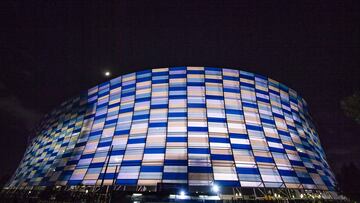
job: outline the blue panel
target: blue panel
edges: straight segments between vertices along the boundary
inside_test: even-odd
[[[117,179],[116,182],[117,185],[136,185],[137,183],[137,179]]]
[[[164,164],[166,165],[181,166],[187,166],[188,161],[186,160],[165,160]]]
[[[266,137],[266,140],[270,142],[281,143],[281,139],[270,137]]]
[[[111,153],[111,155],[115,156],[118,155],[124,155],[125,151],[126,150],[113,150]]]
[[[105,179],[110,180],[108,179],[112,180],[116,179],[117,174],[113,173],[106,173],[105,175],[102,173],[101,172],[98,179]]]
[[[140,120],[145,119],[149,119],[149,114],[145,114],[141,115],[135,115],[133,116],[133,120]]]
[[[187,86],[205,86],[205,83],[203,82],[187,82]]]
[[[186,173],[165,173],[164,171],[163,175],[163,179],[178,180],[187,180],[187,178],[188,174]]]
[[[217,74],[221,75],[222,69],[217,67],[204,67],[204,68],[206,72],[211,72],[209,71],[213,72],[217,72]]]
[[[226,80],[239,81],[239,77],[227,76],[223,76],[223,79]]]
[[[149,154],[156,154],[163,153],[161,154],[165,153],[165,148],[145,148],[145,149],[144,153]]]
[[[126,130],[122,130],[116,131],[115,130],[114,135],[126,135],[130,133],[130,129]]]
[[[117,119],[112,119],[114,120],[109,120],[105,121],[105,125],[116,124],[117,123]]]
[[[291,165],[298,166],[304,166],[303,162],[301,161],[290,160]]]
[[[106,142],[100,143],[99,142],[98,147],[103,147],[110,146],[112,142],[113,141],[108,141],[110,142]]]
[[[167,137],[166,140],[168,142],[187,142],[187,137]]]
[[[231,138],[242,139],[249,139],[248,135],[247,134],[243,134],[229,133],[229,137]]]
[[[240,85],[246,87],[255,88],[255,86],[256,85],[247,83],[243,82],[240,82]]]
[[[255,160],[258,162],[273,163],[274,163],[274,160],[272,158],[268,157],[261,157],[255,156]]]
[[[206,104],[198,103],[188,103],[188,108],[206,108]]]
[[[293,146],[283,144],[284,148],[290,150],[296,151],[296,148]]]
[[[91,163],[89,166],[89,168],[96,168],[103,167],[104,166],[104,162],[100,162],[102,163]]]
[[[266,123],[270,124],[275,125],[275,121],[273,120],[262,118],[261,117],[261,121],[262,123]]]
[[[243,74],[240,70],[240,77],[243,78],[251,80],[254,80],[254,77],[252,76],[247,75]]]
[[[81,156],[81,159],[93,158],[95,154],[93,153],[91,154],[86,154]]]
[[[137,166],[141,165],[141,160],[123,160],[121,164],[121,166]]]
[[[254,108],[257,109],[257,104],[247,103],[249,102],[244,102],[242,103],[244,107]]]
[[[227,109],[226,110],[226,114],[230,114],[243,115],[243,111],[241,110]]]
[[[168,79],[165,79],[161,80],[154,80],[153,79],[152,84],[159,84],[164,83],[168,83]]]
[[[186,78],[186,74],[175,74],[173,75],[169,75],[170,80],[171,79],[180,78]]]
[[[315,173],[316,175],[317,171],[317,170],[313,168],[306,168],[309,173]]]
[[[213,173],[212,167],[207,167],[193,166],[189,166],[188,168],[188,172],[193,173]]]
[[[220,143],[229,143],[230,142],[229,138],[223,138],[213,137],[209,137],[209,141],[211,142]]]
[[[121,97],[135,96],[133,95],[135,95],[135,91],[130,91],[132,92],[122,92]]]
[[[237,149],[245,149],[250,150],[251,148],[251,146],[250,145],[240,144],[231,144],[232,148]]]
[[[188,131],[203,132],[208,132],[208,128],[206,127],[188,127]]]
[[[273,116],[276,117],[284,119],[284,116],[280,114],[273,112]]]
[[[131,88],[135,88],[136,84],[134,83],[135,84],[130,84],[122,87],[122,90],[130,89]]]
[[[222,96],[208,95],[206,95],[206,99],[220,100],[224,100],[224,97]]]
[[[151,109],[159,109],[168,108],[168,104],[152,104],[151,107]]]
[[[187,70],[187,73],[190,74],[205,74],[205,71],[203,70]]]
[[[120,83],[116,83],[118,84],[112,84],[110,88],[110,90],[115,89],[119,87],[121,87],[122,84]]]
[[[151,100],[151,97],[145,97],[143,98],[136,98],[135,101],[137,103],[149,101]]]
[[[187,113],[185,111],[184,113],[180,112],[175,112],[173,113],[169,113],[168,116],[171,117],[187,117]]]
[[[236,169],[237,173],[242,174],[260,174],[258,169],[256,168],[243,168],[237,167]]]
[[[209,154],[210,152],[211,151],[207,148],[188,148],[188,153],[195,154]]]
[[[78,143],[74,146],[76,147],[74,148],[84,146],[88,143],[86,142],[80,142],[82,143]],[[59,140],[60,143],[62,140]]]
[[[67,166],[72,165],[79,163],[78,162],[78,160],[71,160],[73,161],[68,161],[66,165],[69,165]]]
[[[162,172],[163,170],[163,166],[141,166],[141,168],[140,172]]]
[[[246,128],[249,130],[263,131],[262,127],[250,125],[246,125]]]
[[[218,186],[229,187],[240,187],[240,183],[237,181],[231,181],[219,180],[215,180],[215,184],[220,185]]]
[[[185,99],[188,97],[185,95],[169,95],[169,99]]]
[[[255,89],[255,92],[258,93],[266,95],[268,95],[268,92],[258,89]]]
[[[228,88],[224,88],[223,91],[225,92],[236,93],[240,93],[240,90],[238,89]]]
[[[135,79],[138,81],[136,82],[141,82],[150,81],[151,79],[151,77],[145,77],[143,78],[139,78]]]
[[[233,161],[233,156],[231,155],[225,155],[215,154],[211,154],[211,159],[214,160],[220,160]]]
[[[283,176],[291,176],[296,177],[297,176],[295,171],[286,170],[282,170],[280,169],[278,170],[280,175]]]
[[[218,118],[208,117],[208,122],[212,122],[225,123],[226,121],[226,119],[224,118]]]
[[[145,143],[146,139],[147,138],[139,138],[135,139],[130,139],[128,140],[128,144],[132,144]]]
[[[290,137],[290,136],[289,132],[283,131],[278,129],[279,136],[280,135],[284,135]]]
[[[163,123],[149,123],[149,127],[167,127],[167,123],[165,122],[161,122]]]
[[[70,186],[74,185],[78,185],[82,183],[82,180],[69,180],[68,183],[68,185],[72,185]]]
[[[121,109],[120,108],[119,113],[124,113],[133,112],[133,109],[135,108],[128,108],[124,109]]]
[[[187,87],[183,86],[185,87],[169,87],[169,91],[186,91],[187,89]]]
[[[310,178],[306,178],[298,177],[298,178],[300,182],[300,183],[305,184],[314,184],[313,180]]]
[[[222,80],[218,79],[213,79],[205,78],[205,82],[214,83],[222,83]]]
[[[286,153],[284,149],[281,148],[269,147],[269,150],[272,152],[285,153]]]
[[[167,76],[168,74],[168,72],[166,71],[162,72],[152,72],[152,74],[153,78],[155,76]]]

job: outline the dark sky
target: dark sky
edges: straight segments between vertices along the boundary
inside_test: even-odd
[[[93,86],[109,79],[104,77],[104,70],[110,70],[114,76],[155,67],[182,66],[186,65],[231,67],[262,74],[284,83],[294,89],[308,101],[313,118],[316,122],[322,143],[331,166],[338,172],[343,163],[356,162],[360,167],[360,125],[345,117],[340,107],[340,100],[360,89],[360,10],[359,1],[291,1],[286,4],[268,4],[273,1],[252,2],[236,1],[151,1],[144,3],[133,1],[111,4],[101,0],[94,4],[87,1],[39,1],[9,1],[0,3],[0,106],[0,176],[13,173],[23,155],[29,133],[43,115],[67,99]]]

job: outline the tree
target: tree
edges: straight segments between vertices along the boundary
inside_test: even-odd
[[[352,95],[344,98],[341,102],[341,107],[342,109],[345,113],[345,115],[353,119],[359,124],[360,124],[360,92],[358,91]]]

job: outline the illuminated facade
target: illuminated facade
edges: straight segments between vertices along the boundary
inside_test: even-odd
[[[317,134],[308,111],[306,102],[295,91],[276,81],[263,76],[243,71],[208,67],[174,67],[143,71],[124,75],[94,87],[83,94],[66,102],[45,117],[36,136],[29,146],[20,165],[9,183],[8,188],[30,188],[38,186],[110,185],[133,186],[156,186],[160,183],[183,184],[189,186],[207,186],[216,184],[223,188],[280,188],[325,191],[334,191],[335,180],[327,162]]]

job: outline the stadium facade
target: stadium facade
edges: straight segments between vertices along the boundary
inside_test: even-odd
[[[111,186],[122,190],[149,191],[163,190],[160,188],[185,188],[186,192],[193,191],[203,191],[215,186],[219,188],[221,192],[239,196],[242,190],[250,189],[287,191],[293,197],[302,195],[309,191],[313,194],[326,195],[331,198],[335,196],[335,179],[327,162],[305,100],[293,90],[274,80],[260,75],[238,70],[209,67],[172,67],[142,71],[121,76],[94,87],[80,95],[65,102],[45,117],[29,146],[17,170],[7,185],[7,189],[32,189],[48,187],[96,187]]]

